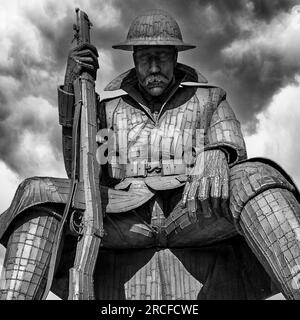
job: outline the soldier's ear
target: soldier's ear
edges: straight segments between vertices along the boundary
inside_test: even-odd
[[[136,67],[136,54],[134,51],[132,55],[133,57],[134,64]]]
[[[178,51],[179,50],[175,49],[174,60],[174,64],[176,68],[178,56]]]

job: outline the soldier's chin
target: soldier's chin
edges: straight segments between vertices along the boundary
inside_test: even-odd
[[[155,96],[159,96],[164,92],[165,88],[166,87],[160,86],[150,86],[152,87],[148,87],[147,90],[150,95]]]

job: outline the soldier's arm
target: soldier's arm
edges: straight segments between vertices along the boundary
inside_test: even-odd
[[[62,127],[62,147],[65,167],[67,174],[69,178],[71,177],[72,163],[72,131],[74,112],[74,94],[64,90],[64,86],[58,86],[58,105],[59,119],[59,123]]]
[[[71,174],[72,164],[72,131],[74,112],[75,107],[74,104],[74,96],[73,81],[83,73],[81,72],[89,72],[95,80],[96,78],[97,71],[99,67],[98,60],[98,53],[96,48],[90,44],[85,43],[70,50],[68,57],[64,82],[64,85],[58,87],[58,100],[59,122],[62,127],[62,141],[64,161],[67,174],[70,179]]]
[[[205,113],[208,124],[205,136],[205,143],[204,152],[198,153],[196,160],[195,165],[191,171],[183,193],[182,204],[186,205],[191,215],[197,218],[197,214],[202,214],[207,217],[211,217],[213,214],[227,216],[228,214],[229,182],[229,165],[233,165],[238,161],[246,158],[246,149],[239,122],[227,101],[225,91],[219,88],[211,88],[210,95],[212,99],[206,106]]]
[[[245,144],[241,129],[240,123],[237,119],[232,109],[226,99],[226,95],[223,90],[218,88],[219,92],[219,97],[217,101],[217,107],[213,112],[207,132],[207,142],[206,149],[218,149],[222,150],[226,154],[229,164],[231,165],[243,159],[247,158],[247,156]]]
[[[58,105],[59,119],[59,123],[62,127],[62,145],[64,161],[66,171],[69,178],[71,177],[72,163],[72,131],[74,112],[75,107],[74,104],[74,94],[66,90],[66,85],[58,86]],[[98,130],[106,127],[105,107],[105,103],[101,102],[98,94],[96,94],[96,99],[98,118],[97,120],[98,124]]]

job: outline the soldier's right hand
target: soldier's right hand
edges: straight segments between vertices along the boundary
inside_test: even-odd
[[[85,43],[76,47],[69,52],[67,63],[65,78],[65,85],[69,90],[67,91],[72,91],[73,85],[73,81],[80,76],[83,72],[87,72],[96,80],[97,71],[99,67],[98,60],[98,53],[97,49],[93,45]]]
[[[188,209],[189,215],[193,220],[197,220],[199,215],[209,218],[213,216],[213,215],[218,217],[222,216],[228,219],[229,215],[228,199],[229,201],[229,168],[226,155],[222,150],[215,149],[213,150],[207,150],[198,154],[194,168],[191,171],[183,192],[182,201],[182,205]]]

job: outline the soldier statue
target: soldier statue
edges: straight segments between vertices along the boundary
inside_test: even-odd
[[[300,197],[295,183],[279,165],[265,158],[248,159],[240,124],[226,99],[226,91],[208,83],[205,77],[192,67],[177,62],[178,53],[196,47],[184,42],[178,24],[167,12],[152,10],[137,17],[132,23],[125,41],[112,47],[133,52],[134,68],[120,75],[106,86],[105,91],[123,90],[102,101],[96,94],[98,159],[101,172],[99,191],[103,210],[103,230],[98,230],[101,244],[93,257],[95,265],[92,283],[95,299],[265,299],[280,292],[288,299],[300,299],[298,278],[300,271]],[[95,80],[98,67],[98,51],[92,44],[84,43],[69,51],[64,84],[58,88],[59,121],[62,126],[63,155],[68,179],[45,177],[28,178],[20,184],[9,208],[0,217],[0,242],[7,248],[3,268],[0,295],[1,299],[41,299],[44,295],[50,268],[54,269],[51,290],[63,299],[68,299],[71,282],[68,271],[73,267],[79,235],[78,227],[87,202],[79,185],[68,211],[55,259],[51,260],[53,249],[71,188],[70,180],[74,158],[73,150],[75,109],[74,82],[85,71]]]

